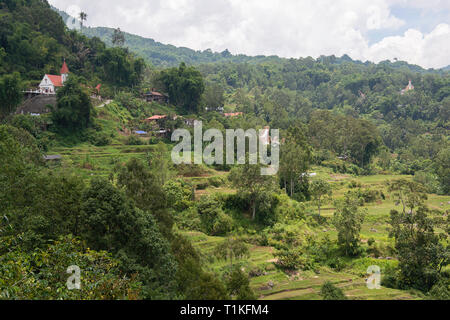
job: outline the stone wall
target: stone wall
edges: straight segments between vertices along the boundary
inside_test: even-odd
[[[17,109],[16,114],[43,114],[51,112],[49,105],[55,107],[57,102],[56,95],[47,95],[41,94],[25,100],[21,106]]]

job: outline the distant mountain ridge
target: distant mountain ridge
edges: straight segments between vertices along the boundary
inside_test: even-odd
[[[257,63],[283,61],[290,59],[274,56],[248,56],[243,54],[233,55],[227,50],[220,53],[214,52],[210,49],[199,51],[184,47],[178,47],[168,44],[164,44],[151,39],[124,32],[125,40],[125,45],[130,51],[139,55],[157,67],[171,67],[179,65],[182,62],[193,65],[208,63],[234,62],[237,63]],[[112,46],[112,37],[115,29],[106,27],[84,27],[81,32],[90,38],[98,37],[109,46]],[[450,66],[437,70],[427,70],[417,65],[413,65],[403,61],[383,61],[378,63],[396,69],[406,68],[413,72],[425,73],[428,72],[445,72],[450,71]],[[329,56],[322,56],[316,59],[318,61],[326,61],[334,64],[353,63],[364,65],[374,64],[371,62],[363,62],[353,59],[346,54],[341,57]],[[69,21],[70,16],[66,13],[54,7],[51,8],[59,13],[65,22]]]

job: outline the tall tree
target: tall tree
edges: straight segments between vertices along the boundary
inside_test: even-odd
[[[125,42],[125,38],[124,34],[121,30],[120,28],[116,28],[118,29],[114,29],[114,32],[112,37],[112,41],[113,45],[122,46],[123,46]]]
[[[273,177],[261,175],[261,165],[252,165],[248,163],[233,169],[230,174],[229,178],[233,184],[238,190],[238,192],[248,197],[252,214],[252,220],[256,219],[258,207],[262,200],[275,190],[275,182]]]
[[[81,30],[83,27],[84,21],[88,20],[87,19],[87,15],[88,16],[85,12],[80,12],[79,15]]]
[[[338,232],[338,243],[340,247],[344,252],[346,256],[352,256],[357,255],[360,242],[360,232],[365,218],[366,212],[360,209],[358,205],[358,199],[346,194],[344,201],[337,203],[337,208],[332,221]]]
[[[65,84],[57,93],[57,105],[55,109],[52,113],[52,117],[56,125],[62,130],[66,130],[73,131],[86,128],[90,125],[93,108],[88,92],[82,87],[78,79],[73,75],[71,75]]]
[[[158,179],[140,159],[133,158],[123,167],[119,171],[117,178],[117,183],[119,186],[124,188],[127,195],[130,199],[133,199],[137,207],[154,215],[161,231],[166,238],[171,238],[172,234],[173,219],[167,209],[167,203],[166,196]]]
[[[188,67],[185,63],[181,63],[179,67],[162,71],[160,75],[160,80],[164,85],[170,97],[171,102],[178,106],[183,107],[186,112],[197,112],[200,104],[202,95],[205,89],[203,77],[201,73],[192,66]]]
[[[14,73],[11,75],[6,75],[0,78],[0,119],[5,117],[15,111],[22,99],[21,86],[21,82],[19,73]]]
[[[305,137],[302,133],[302,128],[299,126],[291,126],[288,130],[285,142],[281,147],[280,162],[280,174],[281,183],[284,187],[287,194],[293,197],[296,190],[296,185],[307,181],[307,176],[306,174],[310,166],[310,163],[312,159],[312,153],[311,148],[307,142]]]
[[[322,202],[323,201],[325,197],[330,197],[332,194],[332,190],[331,186],[326,180],[320,179],[312,182],[310,188],[310,192],[314,200],[318,207],[318,211],[319,215],[321,214],[321,210]]]
[[[82,218],[81,233],[88,245],[96,250],[105,250],[113,254],[121,261],[123,270],[128,274],[139,274],[138,279],[144,286],[143,294],[146,299],[170,298],[174,297],[175,276],[177,267],[176,261],[170,252],[170,244],[162,235],[153,216],[135,207],[131,201],[121,191],[116,189],[107,179],[96,178],[91,181],[91,186],[83,193]]]
[[[450,263],[450,248],[447,242],[448,237],[449,223],[448,219],[443,223],[447,225],[439,225],[429,217],[429,209],[420,202],[417,207],[412,208],[408,213],[391,210],[391,228],[390,236],[395,238],[395,246],[399,261],[399,267],[400,273],[398,281],[399,286],[404,289],[413,288],[425,291],[429,290],[439,281],[442,270]],[[445,231],[437,233],[436,228],[439,228]]]

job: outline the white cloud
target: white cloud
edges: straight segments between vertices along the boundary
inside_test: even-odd
[[[450,47],[450,25],[446,24],[439,24],[433,31],[428,34],[423,34],[419,31],[412,29],[407,30],[403,36],[388,37],[375,44],[368,48],[367,55],[369,58],[376,62],[387,59],[398,58],[412,63],[421,65],[427,68],[448,66],[450,63],[449,59]]]
[[[396,58],[427,67],[442,67],[450,64],[450,58],[448,44],[448,24],[443,24],[427,35],[415,30],[409,30],[403,35],[385,38],[369,47],[368,33],[372,31],[382,32],[386,31],[394,32],[404,25],[403,21],[391,13],[392,5],[427,9],[448,8],[450,1],[432,0],[371,0],[369,6],[366,1],[354,0],[227,0],[152,0],[148,1],[134,0],[121,1],[117,0],[75,0],[71,1],[59,0],[49,0],[52,4],[63,10],[72,5],[77,5],[89,14],[87,25],[119,27],[125,31],[154,39],[161,42],[201,50],[210,48],[216,51],[221,51],[227,48],[234,53],[276,55],[290,57],[349,54],[353,58],[376,61]]]

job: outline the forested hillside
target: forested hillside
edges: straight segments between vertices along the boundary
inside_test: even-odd
[[[100,83],[112,88],[121,87],[130,87],[138,83],[144,67],[144,61],[135,57],[126,50],[118,48],[109,48],[97,38],[90,39],[76,32],[67,30],[63,21],[57,13],[50,9],[50,5],[45,1],[32,0],[25,3],[21,1],[0,1],[0,42],[1,46],[0,53],[0,76],[17,72],[24,81],[24,87],[32,87],[37,85],[45,74],[59,74],[63,59],[66,60],[72,72],[81,77],[89,84],[95,86]]]

